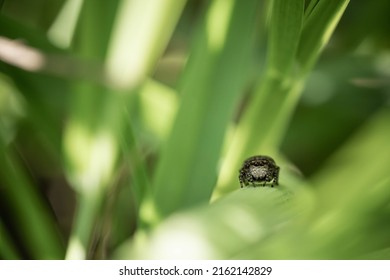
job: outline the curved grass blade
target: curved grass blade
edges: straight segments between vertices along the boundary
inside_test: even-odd
[[[158,215],[164,217],[180,209],[208,201],[216,180],[218,161],[225,131],[246,80],[252,43],[256,29],[256,20],[258,1],[231,1],[220,0],[210,2],[206,14],[203,16],[179,90],[182,94],[181,103],[171,134],[167,141],[157,168],[153,186],[154,196]]]

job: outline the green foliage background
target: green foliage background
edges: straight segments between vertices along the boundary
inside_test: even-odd
[[[305,0],[217,0],[207,1],[163,0],[33,0],[2,0],[0,4],[0,259],[388,259],[390,255],[390,110],[389,106],[390,80],[389,1]],[[279,187],[240,187],[237,176],[243,160],[255,154],[271,155],[281,168]]]

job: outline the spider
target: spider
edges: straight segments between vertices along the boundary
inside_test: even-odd
[[[244,161],[242,166],[239,172],[239,179],[241,188],[250,184],[251,183],[255,188],[255,183],[259,183],[263,182],[263,186],[265,186],[267,182],[271,182],[271,187],[278,184],[279,171],[280,169],[272,158],[267,156],[257,155],[259,156],[254,156],[249,158]]]

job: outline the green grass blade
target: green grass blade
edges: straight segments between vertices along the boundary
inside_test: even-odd
[[[31,72],[30,69],[25,70],[7,64],[0,60],[0,66],[8,76],[12,78],[16,87],[18,88],[25,102],[29,117],[25,120],[31,123],[37,131],[41,131],[40,136],[44,143],[45,149],[50,152],[51,156],[60,162],[60,158],[59,154],[61,138],[60,131],[64,107],[68,97],[69,83],[61,79],[41,73],[47,65],[42,65],[42,69],[37,65],[36,73]],[[34,32],[29,28],[18,23],[4,16],[0,16],[0,34],[6,36],[9,43],[16,39],[22,38],[26,40],[27,46],[37,47],[39,49],[30,49],[20,53],[21,56],[27,55],[26,61],[30,60],[34,63],[34,59],[28,59],[28,51],[38,52],[42,57],[46,64],[50,64],[49,57],[44,56],[49,53],[64,53],[61,50],[55,47],[46,39],[44,34],[38,32]],[[23,43],[17,47],[23,49]]]
[[[310,0],[305,9],[305,21],[312,12],[317,4],[318,4],[319,0]]]
[[[52,42],[59,46],[63,48],[67,48],[71,45],[78,19],[79,19],[79,14],[81,10],[83,4],[83,0],[65,0],[63,6],[48,31],[48,36]]]
[[[97,214],[102,206],[103,200],[107,191],[115,165],[118,149],[117,137],[120,125],[118,121],[118,106],[123,105],[118,96],[113,94],[103,87],[86,81],[75,83],[69,105],[69,114],[63,138],[63,150],[66,173],[69,181],[77,194],[77,207],[66,255],[66,259],[84,259],[88,256],[89,245]],[[76,35],[74,47],[79,54],[87,58],[103,63],[107,52],[109,40],[117,7],[119,1],[112,1],[108,4],[91,1],[85,1],[81,14],[80,23]],[[97,33],[97,26],[101,27]]]
[[[143,1],[121,1],[113,30],[107,57],[107,71],[108,77],[111,83],[115,88],[124,89],[133,89],[139,86],[144,80],[146,75],[151,72],[156,62],[164,50],[187,0],[166,0],[162,1],[146,0]]]
[[[0,154],[0,177],[2,188],[2,197],[10,208],[10,212],[13,213],[13,221],[21,234],[23,234],[24,245],[28,250],[28,252],[33,259],[62,259],[64,252],[60,236],[49,210],[42,200],[29,180],[23,169],[12,154],[5,145],[2,138],[0,141],[0,148],[2,151]]]
[[[295,61],[295,57],[299,41],[303,20],[303,1],[299,0],[288,1],[274,0],[273,3],[271,20],[269,28],[268,61],[268,71],[277,78],[280,77],[282,82],[291,75],[291,71]]]
[[[323,48],[327,43],[345,10],[350,0],[331,0],[329,1],[319,1],[310,14],[305,20],[304,28],[303,28],[297,56],[298,63],[299,63],[302,70],[302,74],[305,75],[314,65]]]
[[[223,193],[238,187],[237,175],[242,161],[247,157],[257,154],[265,153],[273,156],[283,134],[292,109],[295,105],[298,94],[301,87],[301,82],[295,79],[295,74],[292,70],[300,36],[304,10],[303,1],[296,0],[287,2],[278,0],[273,4],[268,45],[268,62],[265,75],[255,92],[253,100],[244,113],[237,128],[225,160],[223,164],[218,183],[217,190],[213,196],[218,197]]]
[[[262,240],[251,247],[244,250],[233,258],[238,259],[365,259],[367,255],[382,248],[388,248],[390,244],[389,238],[390,230],[388,223],[388,207],[390,200],[389,184],[390,180],[385,180],[375,185],[366,193],[362,193],[361,197],[366,196],[366,201],[356,196],[349,198],[345,196],[341,199],[339,204],[326,205],[317,200],[315,207],[310,209],[310,215],[306,215],[306,219],[291,219],[289,226],[280,231],[276,232],[266,240]],[[319,194],[314,192],[318,198]]]
[[[182,9],[185,2],[181,1],[177,6],[173,1],[159,1],[159,8],[155,7],[155,1],[111,1],[109,5],[105,3],[97,4],[93,1],[86,1],[86,5],[81,16],[81,25],[79,37],[75,41],[81,54],[87,57],[91,57],[105,63],[110,86],[116,89],[102,87],[88,83],[80,83],[76,88],[76,93],[72,101],[70,116],[64,139],[64,154],[66,159],[68,176],[79,196],[79,206],[66,257],[70,259],[86,258],[95,219],[100,210],[104,198],[109,188],[116,165],[121,143],[124,143],[122,131],[128,125],[126,107],[129,102],[128,95],[135,92],[142,83],[164,49]],[[141,188],[147,188],[144,174],[134,181],[145,185],[137,189],[136,194],[142,195]],[[136,135],[131,135],[129,151],[136,155]],[[143,169],[138,159],[131,160],[136,166],[135,170]],[[148,21],[140,25],[139,20]],[[136,197],[136,201],[142,201],[141,197]],[[99,29],[104,26],[103,30]]]
[[[354,259],[379,258],[376,251],[389,246],[390,225],[388,226],[390,198],[390,177],[387,169],[390,164],[390,153],[389,149],[382,149],[378,154],[378,147],[386,147],[390,140],[390,134],[387,128],[390,120],[390,111],[385,107],[363,126],[325,165],[315,176],[312,181],[316,198],[316,204],[311,213],[303,223],[292,222],[293,227],[276,234],[265,242],[261,242],[255,246],[239,254],[237,258],[305,259]]]
[[[371,203],[371,200],[365,198],[372,190],[375,185],[379,184],[384,180],[389,177],[388,167],[390,164],[390,150],[386,148],[390,140],[390,132],[387,128],[390,121],[390,111],[385,107],[369,120],[362,127],[349,141],[326,162],[324,166],[313,178],[313,183],[318,186],[324,204],[329,206],[345,202],[350,200],[367,204]],[[359,176],[355,175],[359,172]]]
[[[243,88],[248,73],[250,53],[255,30],[256,16],[258,1],[222,1],[211,1],[207,11],[202,19],[184,75],[179,91],[182,95],[181,104],[170,136],[158,165],[154,182],[155,201],[160,215],[165,216],[181,208],[208,201],[216,179],[216,172],[225,130],[234,110],[237,99]]]
[[[4,226],[2,221],[0,219],[0,259],[8,260],[12,260],[21,259],[21,257],[14,243],[12,242],[10,237],[5,227]]]
[[[241,119],[234,136],[226,158],[223,164],[217,189],[213,197],[218,197],[222,194],[230,191],[237,186],[237,173],[244,158],[258,154],[268,154],[276,157],[282,139],[286,131],[292,114],[300,97],[308,71],[312,68],[322,49],[329,39],[338,21],[346,8],[348,1],[330,1],[332,5],[328,5],[328,1],[322,1],[316,5],[310,17],[303,23],[304,11],[303,1],[292,1],[286,2],[277,0],[273,6],[271,20],[274,24],[270,26],[269,45],[268,55],[269,59],[265,76],[261,82],[250,105]],[[289,32],[285,32],[286,25],[290,27]],[[277,57],[281,54],[282,58]]]
[[[311,211],[313,204],[313,197],[302,185],[301,181],[297,180],[294,184],[288,187],[273,188],[265,187],[240,189],[229,194],[217,201],[209,205],[205,205],[174,213],[154,229],[146,238],[139,236],[134,240],[121,246],[113,257],[123,259],[224,259],[233,258],[243,250],[250,248],[262,240],[266,241],[271,236],[277,232],[287,228],[291,219],[301,220]]]

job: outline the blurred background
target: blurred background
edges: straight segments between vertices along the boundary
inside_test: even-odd
[[[376,259],[389,259],[390,253],[390,37],[390,1],[305,1],[171,0],[120,0],[108,1],[76,0],[1,0],[0,5],[0,259]],[[280,187],[239,188],[238,171],[243,161],[254,154],[271,155],[281,168]]]

